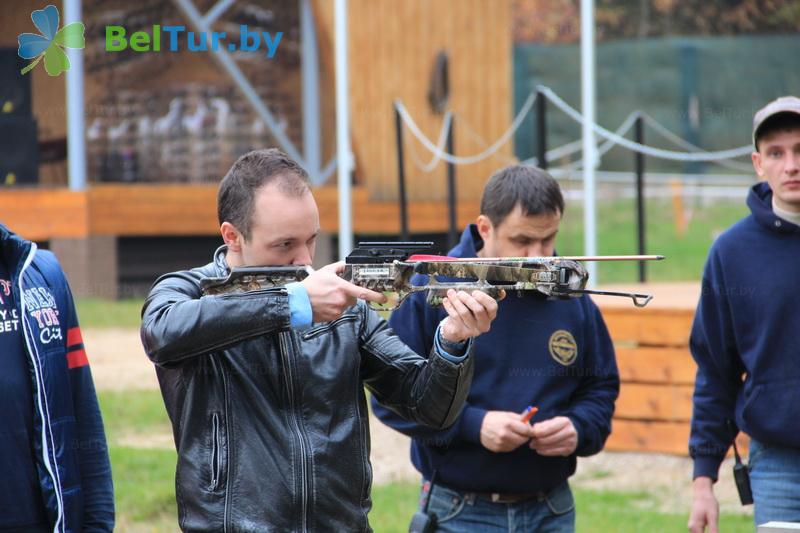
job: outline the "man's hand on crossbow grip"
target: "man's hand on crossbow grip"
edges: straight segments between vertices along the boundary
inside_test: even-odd
[[[470,293],[449,289],[442,305],[449,315],[442,323],[440,333],[443,339],[455,343],[463,341],[489,331],[491,323],[497,315],[498,304],[494,299],[485,293],[477,290]]]
[[[342,261],[325,266],[314,272],[301,282],[307,291],[311,305],[314,322],[324,322],[333,320],[341,316],[346,309],[355,304],[357,299],[361,299],[379,303],[386,303],[386,296],[382,294],[353,284],[336,275],[344,269],[345,262]]]

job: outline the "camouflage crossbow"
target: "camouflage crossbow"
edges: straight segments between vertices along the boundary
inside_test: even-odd
[[[472,291],[481,290],[497,300],[503,291],[520,295],[524,291],[537,291],[553,298],[566,298],[589,294],[630,297],[636,307],[645,307],[653,295],[632,293],[591,290],[585,288],[588,280],[588,274],[581,261],[661,260],[663,256],[649,255],[635,256],[549,257],[458,258],[430,255],[411,255],[416,252],[432,248],[433,242],[362,242],[347,256],[341,277],[354,284],[377,292],[394,293],[397,297],[390,306],[370,306],[377,310],[391,310],[397,308],[410,294],[423,291],[427,293],[427,302],[433,306],[439,306],[449,289]],[[266,289],[305,279],[314,270],[308,266],[279,266],[275,267],[235,267],[228,276],[223,278],[207,278],[202,281],[203,294],[216,294]],[[428,282],[422,285],[412,285],[411,279],[414,274],[429,275]],[[448,279],[440,282],[439,277]]]

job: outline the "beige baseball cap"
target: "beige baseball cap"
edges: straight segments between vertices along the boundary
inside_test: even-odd
[[[792,96],[783,96],[769,103],[754,115],[753,124],[753,141],[755,146],[759,130],[767,120],[778,114],[785,113],[794,113],[800,115],[800,98]]]

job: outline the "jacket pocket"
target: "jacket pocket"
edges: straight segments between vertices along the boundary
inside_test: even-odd
[[[330,331],[343,323],[352,322],[356,320],[359,316],[352,314],[346,314],[334,320],[312,328],[306,331],[302,335],[302,340],[308,340],[317,337],[325,333]]]
[[[745,401],[742,417],[752,437],[765,443],[769,444],[792,447],[800,447],[800,433],[792,430],[800,418],[800,377],[766,383],[756,384]]]
[[[217,412],[213,412],[211,416],[211,441],[209,451],[208,463],[210,474],[209,491],[216,491],[221,487],[225,472],[224,468],[226,463],[225,459],[227,454],[227,444],[223,424],[223,419]]]

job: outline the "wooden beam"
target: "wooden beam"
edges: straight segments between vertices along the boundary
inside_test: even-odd
[[[0,196],[0,211],[3,223],[29,239],[44,241],[54,238],[77,238],[96,235],[138,236],[195,235],[215,235],[219,232],[216,210],[217,185],[145,184],[104,184],[91,186],[87,191],[75,192],[64,189],[7,189]],[[375,202],[371,199],[366,188],[356,187],[353,192],[354,232],[361,234],[386,235],[390,236],[399,234],[399,208],[394,201]],[[440,202],[411,202],[409,206],[410,226],[413,232],[443,232],[447,230],[446,206]],[[319,207],[322,229],[331,234],[338,233],[338,193],[335,187],[321,187],[313,191]],[[458,204],[458,222],[461,227],[475,220],[478,209],[478,201],[464,200]]]
[[[688,455],[689,424],[684,422],[671,422],[635,421],[614,419],[611,433],[606,444],[606,450],[619,451],[654,452],[681,455]]]
[[[602,307],[602,312],[612,338],[618,343],[622,342],[629,343],[639,346],[658,346],[681,347],[688,346],[688,340],[694,314],[694,310],[682,309],[640,309],[612,308]]]
[[[693,385],[646,384],[626,383],[622,382],[620,395],[617,401],[615,415],[620,418],[629,419],[652,420],[680,422],[690,422],[692,414],[692,403]]]
[[[688,455],[688,442],[690,429],[689,422],[639,421],[618,419],[614,418],[612,431],[606,443],[605,449],[611,451],[623,451],[665,453],[684,456]],[[746,455],[749,447],[749,437],[741,432],[736,439],[740,454]],[[728,456],[732,456],[732,450],[728,450]]]
[[[616,349],[617,362],[620,374],[621,380],[625,382],[648,383],[660,383],[693,385],[697,367],[687,348],[630,348],[620,347]]]
[[[90,216],[90,233],[98,235],[136,236],[181,235],[216,235],[219,231],[216,210],[217,185],[196,185],[188,186],[176,184],[148,185],[123,184],[118,185],[97,185],[88,189]]]
[[[0,221],[16,233],[27,239],[37,241],[47,241],[54,237],[75,238],[85,237],[89,234],[87,208],[87,197],[85,192],[76,192],[65,189],[4,189],[0,194]]]

